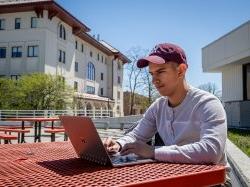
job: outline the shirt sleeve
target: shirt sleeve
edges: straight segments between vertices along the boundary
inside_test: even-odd
[[[155,148],[155,159],[160,161],[184,163],[203,164],[209,163],[214,164],[218,163],[224,155],[227,133],[227,128],[226,115],[223,107],[219,100],[212,98],[200,105],[197,111],[200,117],[201,130],[200,131],[200,140],[196,142],[180,146],[177,145],[165,146]]]
[[[137,126],[130,132],[124,136],[117,140],[117,141],[122,147],[127,143],[131,143],[136,141],[140,141],[147,142],[153,137],[157,130],[156,125],[156,116],[155,116],[157,109],[157,103],[155,102],[150,106],[143,116],[143,117],[139,122]]]

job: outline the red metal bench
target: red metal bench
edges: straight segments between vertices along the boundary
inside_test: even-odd
[[[5,144],[11,143],[11,140],[16,140],[18,137],[17,136],[8,134],[0,133],[0,145],[1,143],[1,139],[5,140],[4,141],[4,145]]]
[[[58,133],[64,133],[64,141],[67,141],[68,137],[66,133],[65,132],[64,128],[54,128],[52,129],[45,129],[44,132],[47,133],[51,133],[51,142],[54,142],[55,140],[55,134]]]
[[[15,129],[22,129],[22,126],[20,125],[0,125],[1,130],[2,128]],[[33,126],[31,125],[26,125],[24,126],[25,130],[27,128],[33,128]]]
[[[27,129],[19,129],[5,128],[0,128],[0,131],[5,132],[6,135],[8,131],[10,136],[12,132],[17,133],[18,133],[18,143],[21,143],[19,142],[23,143],[20,137],[21,137],[20,134],[23,133],[21,134],[28,133],[31,131]]]

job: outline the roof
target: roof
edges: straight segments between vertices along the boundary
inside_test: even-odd
[[[101,40],[100,43],[106,47],[114,53],[117,58],[120,58],[123,62],[124,63],[131,63],[131,60],[128,58],[118,50],[105,41],[103,40]]]
[[[104,44],[104,43],[97,40],[93,37],[86,33],[92,30],[84,24],[75,17],[56,2],[57,1],[51,0],[0,0],[0,13],[9,13],[20,12],[35,11],[37,15],[37,17],[43,17],[43,10],[47,10],[48,12],[48,18],[51,19],[56,16],[66,23],[72,27],[73,33],[75,35],[87,42],[89,43],[109,56],[115,55],[115,58],[120,58],[123,62],[124,63],[130,62],[130,61],[126,56],[119,52],[119,51],[108,44]]]
[[[59,17],[62,20],[68,24],[73,28],[77,28],[85,32],[89,32],[91,30],[88,27],[76,18],[66,10],[53,0],[1,0],[0,3],[0,13],[10,13],[17,12],[34,11],[37,13],[38,17],[43,17],[42,9],[43,10],[48,10],[49,14],[49,18],[51,19],[55,16]]]
[[[89,99],[102,101],[113,102],[115,102],[111,99],[106,97],[101,97],[97,95],[85,93],[81,93],[77,92],[75,94],[77,97]]]

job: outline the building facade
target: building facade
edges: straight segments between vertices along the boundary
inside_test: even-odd
[[[250,20],[242,25],[225,35],[206,46],[202,50],[202,64],[204,72],[222,72],[222,100],[225,105],[225,109],[227,113],[228,125],[231,127],[250,128]]]
[[[0,1],[0,76],[6,76],[17,80],[21,75],[36,72],[41,72],[49,74],[62,76],[66,83],[75,89],[76,109],[80,109],[94,111],[110,112],[112,116],[123,116],[123,91],[122,87],[123,75],[123,65],[130,61],[127,57],[107,43],[91,36],[88,33],[90,29],[53,0],[29,0],[13,1]]]

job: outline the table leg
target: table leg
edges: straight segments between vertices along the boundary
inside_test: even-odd
[[[20,133],[18,131],[18,143],[20,143]],[[21,135],[22,135],[22,134],[21,133]],[[22,141],[22,140],[21,139],[21,141]]]
[[[26,143],[24,137],[25,137],[25,133],[21,133],[21,141],[19,142],[24,143]],[[26,129],[25,128],[24,123],[26,122],[22,121],[22,130]]]
[[[51,142],[55,142],[55,133],[51,133]]]
[[[38,138],[38,142],[41,142],[41,120],[39,123],[39,127]]]
[[[35,126],[34,135],[34,142],[36,142],[37,138],[37,122],[35,122]]]

